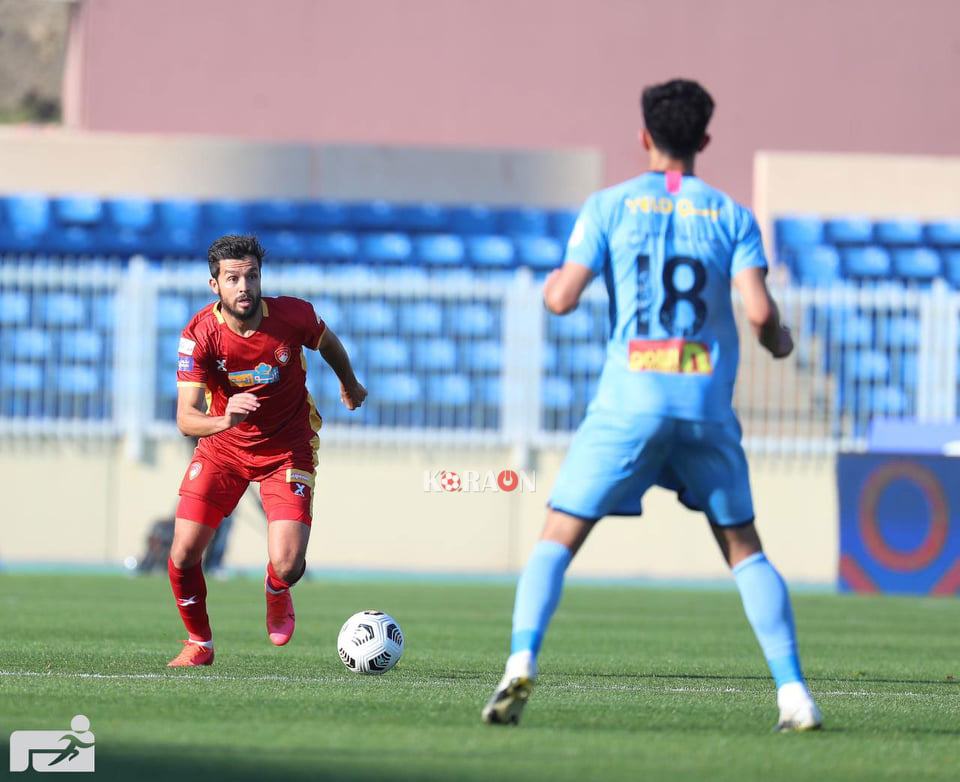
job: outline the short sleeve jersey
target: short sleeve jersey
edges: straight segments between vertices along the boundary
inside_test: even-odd
[[[610,330],[606,361],[593,405],[690,420],[728,420],[732,414],[732,397],[739,356],[738,338],[731,299],[731,279],[746,267],[768,268],[754,215],[730,197],[693,176],[650,172],[589,196],[569,238],[565,260],[582,264],[604,279],[610,300]]]
[[[302,349],[318,349],[325,326],[309,302],[291,297],[263,297],[263,317],[257,331],[245,338],[232,331],[224,321],[219,302],[209,305],[195,315],[182,333],[178,348],[178,386],[189,385],[205,388],[209,415],[224,415],[229,397],[241,391],[256,394],[261,406],[235,427],[202,439],[201,447],[229,448],[236,455],[295,450],[307,446],[322,423],[306,387],[306,364]]]

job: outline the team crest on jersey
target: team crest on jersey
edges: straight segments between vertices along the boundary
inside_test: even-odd
[[[250,387],[256,385],[275,383],[279,381],[279,368],[269,365],[264,362],[259,364],[253,369],[234,372],[229,372],[227,376],[230,384],[236,387],[243,388]]]
[[[286,366],[289,361],[291,356],[291,352],[289,347],[285,345],[280,345],[275,352],[275,357],[281,366]]]
[[[190,465],[188,473],[188,477],[191,482],[199,475],[202,470],[203,465],[199,462],[195,462]]]

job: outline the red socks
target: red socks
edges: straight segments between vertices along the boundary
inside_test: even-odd
[[[288,582],[280,579],[273,568],[272,563],[268,562],[267,567],[267,572],[266,585],[274,592],[279,592],[288,589],[293,585],[299,581],[305,571],[306,563],[304,563],[299,574]]]
[[[187,630],[190,640],[207,642],[213,639],[205,604],[207,593],[201,562],[184,570],[174,566],[172,559],[168,559],[168,572],[172,590],[183,622]]]

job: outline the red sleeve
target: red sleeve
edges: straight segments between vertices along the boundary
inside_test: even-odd
[[[316,313],[313,305],[305,301],[302,344],[309,349],[318,350],[320,340],[326,328],[325,324],[322,320]]]
[[[207,349],[206,342],[197,326],[197,321],[193,320],[183,331],[178,345],[178,357],[177,374],[178,386],[185,386],[206,387],[207,381]]]

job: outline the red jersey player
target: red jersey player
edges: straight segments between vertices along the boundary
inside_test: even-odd
[[[205,605],[206,587],[201,567],[202,555],[223,517],[231,513],[251,481],[258,481],[268,524],[268,563],[265,581],[267,634],[275,645],[285,645],[293,635],[295,618],[289,589],[303,576],[312,515],[312,498],[321,420],[307,391],[303,349],[317,349],[341,381],[341,400],[350,411],[359,407],[367,396],[340,341],[317,316],[310,302],[291,297],[261,298],[261,269],[264,250],[254,236],[226,235],[209,247],[210,288],[220,299],[197,313],[186,327],[179,342],[177,426],[184,435],[202,438],[182,480],[168,570],[173,592],[189,638],[169,667],[210,665],[214,658],[212,635]]]

